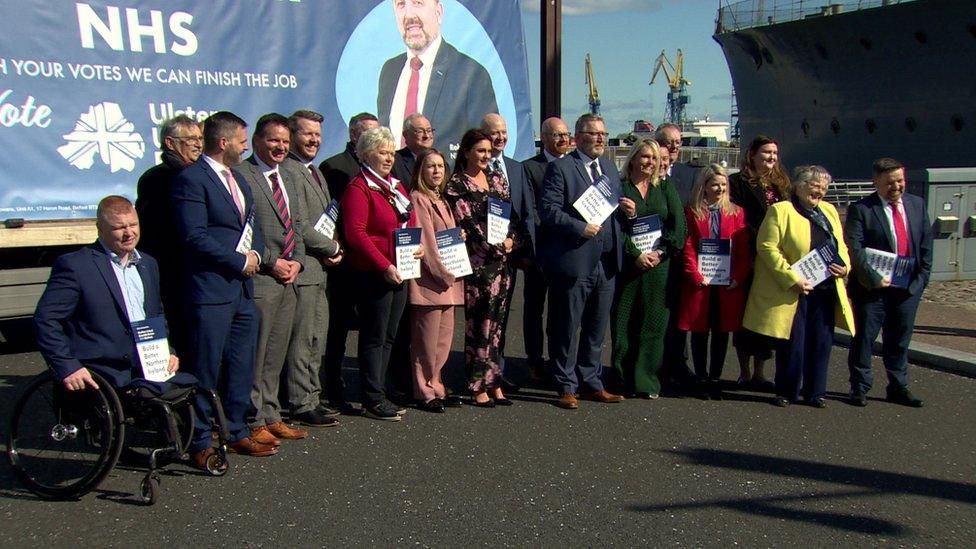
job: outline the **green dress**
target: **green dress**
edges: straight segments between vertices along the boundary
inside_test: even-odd
[[[672,260],[680,261],[680,254],[685,242],[687,230],[683,208],[676,190],[666,178],[656,186],[649,186],[646,197],[642,197],[636,187],[629,181],[622,181],[622,194],[636,203],[636,217],[658,214],[662,222],[662,239],[658,249],[666,250],[667,258],[651,270],[639,271],[634,260],[641,254],[629,236],[629,220],[623,221],[626,234],[624,240],[624,267],[618,278],[612,312],[613,323],[611,327],[613,365],[628,393],[644,393],[655,395],[661,391],[657,373],[661,366],[669,317],[667,294],[669,265]]]

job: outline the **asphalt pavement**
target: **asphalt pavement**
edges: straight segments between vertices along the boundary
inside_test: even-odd
[[[655,401],[631,400],[611,405],[582,402],[579,411],[564,411],[553,406],[555,393],[546,387],[528,387],[512,396],[516,406],[486,410],[467,406],[438,416],[411,409],[399,424],[345,416],[339,428],[313,429],[309,440],[285,442],[279,455],[268,458],[233,457],[229,475],[213,479],[179,463],[169,466],[158,503],[148,508],[136,502],[142,472],[120,465],[95,491],[71,503],[45,501],[22,489],[4,459],[0,465],[0,545],[21,547],[138,546],[370,547],[466,545],[536,547],[575,546],[971,546],[976,522],[976,380],[930,369],[911,367],[912,389],[927,402],[923,409],[911,409],[883,402],[883,369],[876,363],[877,385],[866,408],[855,408],[840,400],[847,389],[846,349],[833,348],[827,409],[796,405],[783,409],[770,405],[771,394],[731,390],[723,401],[663,397]],[[44,367],[24,336],[15,336],[0,353],[0,417],[7,418],[18,386]],[[508,346],[510,376],[525,381],[519,300],[513,309]],[[456,337],[449,376],[454,385],[462,381],[461,337]],[[739,371],[730,355],[725,376],[731,385]],[[348,379],[355,379],[355,358],[346,362]]]

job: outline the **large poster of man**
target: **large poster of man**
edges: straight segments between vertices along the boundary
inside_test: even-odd
[[[72,3],[37,0],[0,0],[0,9],[5,15],[5,36],[0,46],[0,144],[11,161],[0,174],[0,218],[51,219],[92,216],[99,197],[115,193],[133,198],[138,175],[159,161],[158,130],[163,121],[182,113],[200,121],[214,111],[229,110],[253,123],[261,113],[311,109],[324,114],[322,157],[341,151],[348,137],[346,121],[359,112],[375,113],[398,134],[410,107],[425,113],[437,131],[435,145],[450,153],[450,143],[488,111],[499,111],[509,122],[514,139],[509,153],[522,159],[533,154],[529,90],[519,0],[209,0],[80,0]],[[410,52],[424,64],[413,70]]]

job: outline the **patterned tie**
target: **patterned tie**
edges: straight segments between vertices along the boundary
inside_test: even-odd
[[[898,206],[898,202],[894,201],[889,203],[892,210],[892,215],[898,256],[909,256],[909,239],[903,214]]]
[[[595,160],[590,163],[590,169],[592,181],[595,183],[600,177],[598,162],[599,161]]]
[[[709,208],[710,212],[710,237],[713,239],[719,239],[720,237],[721,222],[720,211],[719,207],[715,207],[713,208]]]
[[[221,172],[227,182],[233,201],[239,212],[239,214],[242,224],[244,221],[244,208],[238,193],[237,183],[233,176],[231,171],[226,169]]]
[[[492,171],[504,177],[504,171],[501,164],[501,157],[497,157],[492,160]]]
[[[296,246],[295,237],[295,233],[284,193],[279,181],[278,172],[272,172],[269,176],[272,186],[273,196],[278,216],[285,229],[284,245],[280,257],[286,259],[291,259]]]

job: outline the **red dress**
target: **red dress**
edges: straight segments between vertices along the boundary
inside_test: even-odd
[[[710,236],[710,215],[705,215],[703,219],[696,219],[692,210],[686,206],[685,211],[688,233],[682,256],[683,269],[681,303],[678,319],[679,330],[695,332],[707,332],[710,324],[708,316],[710,311],[711,287],[701,285],[703,278],[698,270],[698,252],[700,239]],[[726,332],[734,332],[741,328],[746,298],[745,290],[743,285],[752,268],[752,260],[748,232],[743,211],[740,207],[738,212],[732,215],[721,214],[719,237],[723,239],[731,239],[731,279],[737,282],[737,288],[731,289],[722,286],[718,292],[720,297],[719,308],[720,312],[719,331]]]

